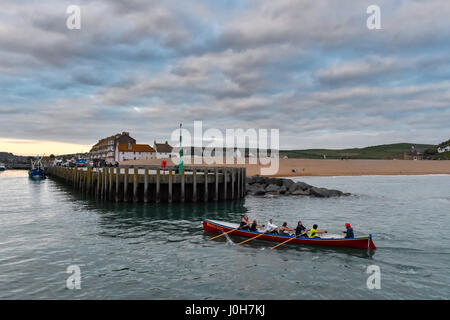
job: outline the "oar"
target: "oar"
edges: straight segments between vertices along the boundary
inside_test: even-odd
[[[239,229],[233,229],[229,231],[228,231],[217,236],[215,236],[209,239],[209,240],[213,240],[223,236]]]
[[[297,238],[298,237],[293,237],[283,242],[272,247],[270,248],[273,249],[274,249],[280,246],[293,240]]]
[[[239,245],[243,244],[259,237],[265,234],[263,233],[262,233],[258,235],[249,239],[243,241],[237,244]]]

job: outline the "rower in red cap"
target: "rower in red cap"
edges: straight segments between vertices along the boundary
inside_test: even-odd
[[[345,226],[347,230],[345,231],[342,232],[347,234],[346,235],[345,238],[354,238],[354,235],[353,230],[350,224],[351,223],[346,223]]]

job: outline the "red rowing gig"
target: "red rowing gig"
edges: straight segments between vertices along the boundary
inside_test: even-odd
[[[348,239],[344,238],[313,238],[301,237],[288,242],[291,244],[300,244],[324,246],[353,248],[360,249],[364,249],[377,250],[371,235],[364,237],[360,237]],[[237,228],[239,224],[207,219],[203,219],[203,228],[206,232],[215,233],[223,233]],[[288,235],[265,234],[257,238],[258,240],[262,240],[274,242],[282,242],[292,237]],[[245,230],[237,230],[230,233],[235,236],[250,238],[263,233]]]

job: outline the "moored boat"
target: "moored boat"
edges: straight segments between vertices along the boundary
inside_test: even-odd
[[[43,158],[38,158],[35,161],[31,160],[31,170],[29,170],[29,178],[36,179],[41,179],[45,178],[45,173],[44,168],[41,161],[42,159]]]
[[[247,238],[251,238],[260,235],[257,240],[262,240],[274,242],[283,242],[293,237],[288,235],[268,234],[263,234],[262,230],[258,231],[251,231],[238,229],[239,224],[220,221],[207,219],[203,219],[203,228],[206,232],[215,233],[219,233],[228,232],[236,228],[237,230],[228,233],[231,235]],[[313,245],[322,246],[351,248],[376,250],[376,247],[372,239],[372,234],[366,237],[344,238],[336,238],[338,237],[328,238],[324,237],[318,238],[313,238],[301,237],[289,241],[290,244]]]

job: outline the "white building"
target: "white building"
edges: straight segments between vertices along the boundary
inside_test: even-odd
[[[156,152],[156,158],[158,159],[171,158],[171,152],[172,154],[173,147],[169,145],[167,141],[164,144],[158,143],[155,141],[154,142],[154,148]]]
[[[450,145],[444,147],[440,147],[437,149],[438,153],[449,152],[450,150]]]
[[[127,144],[118,144],[116,148],[116,161],[119,162],[129,160],[147,160],[156,159],[156,153],[154,149],[150,146],[146,144],[133,144],[129,143]]]

